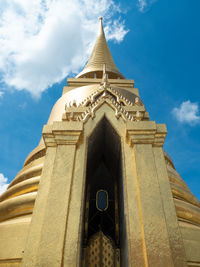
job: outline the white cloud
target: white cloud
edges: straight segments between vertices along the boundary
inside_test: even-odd
[[[6,192],[6,190],[8,186],[7,182],[8,178],[4,177],[4,176],[1,172],[0,175],[0,196],[5,190]]]
[[[111,0],[43,0],[36,0],[32,1],[22,0],[0,0],[0,14],[1,18],[0,25],[0,69],[3,77],[2,82],[19,90],[26,89],[33,95],[37,97],[47,88],[56,82],[60,81],[66,76],[71,73],[77,73],[87,60],[97,35],[98,27],[98,17],[103,16],[106,20],[106,32],[107,38],[118,42],[122,41],[127,32],[123,21],[117,20],[112,21],[113,15],[120,12],[120,8],[114,4]]]
[[[172,111],[173,115],[175,116],[178,121],[184,123],[184,122],[192,125],[196,124],[200,122],[199,108],[198,103],[193,103],[189,100],[184,102],[178,107],[175,107]]]
[[[118,20],[114,20],[112,24],[111,25],[111,20],[105,28],[104,30],[107,38],[107,40],[113,40],[117,42],[119,42],[123,41],[124,37],[129,30],[125,30],[125,22],[123,21]]]
[[[144,12],[148,11],[152,4],[158,0],[138,0],[138,5],[137,3],[140,12]]]

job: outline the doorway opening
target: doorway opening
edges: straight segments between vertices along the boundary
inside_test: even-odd
[[[126,221],[124,209],[124,202],[122,164],[121,141],[119,136],[105,116],[98,124],[91,135],[88,141],[87,169],[86,174],[85,199],[83,241],[82,266],[94,266],[98,267],[107,266],[127,266],[128,257],[126,231]]]

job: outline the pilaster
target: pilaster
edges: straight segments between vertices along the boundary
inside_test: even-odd
[[[82,123],[78,122],[54,122],[53,125],[45,125],[43,131],[43,136],[45,144],[47,148],[47,152],[38,192],[39,192],[35,206],[26,248],[22,266],[45,266],[54,267],[62,265],[64,244],[69,208],[72,182],[73,182],[73,173],[77,147],[83,127]]]
[[[73,178],[73,182],[70,199],[71,197],[66,228],[65,239],[64,244],[63,263],[62,267],[75,266],[80,266],[80,261],[82,250],[82,243],[83,219],[85,199],[84,198],[85,194],[84,193],[85,188],[86,172],[87,147],[87,146],[87,143],[85,139],[76,153],[76,158],[74,167]]]
[[[177,242],[179,242],[181,238],[178,226],[172,197],[170,194],[170,189],[169,180],[166,171],[166,166],[164,160],[163,152],[162,148],[167,131],[165,125],[157,124],[153,121],[141,122],[127,122],[127,139],[129,144],[132,148],[132,155],[134,171],[132,177],[135,181],[137,196],[137,201],[139,213],[139,221],[141,229],[141,235],[143,247],[141,254],[143,254],[144,266],[150,266],[154,267],[158,266],[185,266],[185,261],[183,247],[177,246]],[[170,197],[170,201],[164,198]]]
[[[124,196],[124,200],[126,219],[127,242],[128,246],[128,260],[129,266],[134,267],[147,267],[146,249],[144,237],[144,232],[142,223],[141,212],[141,208],[138,202],[140,198],[140,196],[138,188],[135,177],[135,166],[133,163],[133,153],[132,148],[125,142],[123,148],[123,182]]]

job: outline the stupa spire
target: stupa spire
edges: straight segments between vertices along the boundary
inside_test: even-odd
[[[85,77],[92,78],[96,77],[98,78],[102,78],[104,64],[106,64],[106,68],[109,78],[121,78],[123,79],[124,77],[119,71],[115,64],[111,54],[108,46],[106,40],[103,27],[103,19],[101,16],[99,19],[99,33],[94,47],[91,55],[88,61],[88,62],[84,68],[76,77],[77,78]]]

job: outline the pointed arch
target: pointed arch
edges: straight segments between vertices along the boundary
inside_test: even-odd
[[[122,154],[122,145],[126,138],[125,133],[122,129],[124,129],[125,123],[121,118],[117,119],[111,107],[105,101],[98,109],[95,114],[95,118],[90,118],[84,125],[84,133],[87,140],[87,165],[86,170],[85,193],[84,215],[83,230],[83,246],[84,250],[83,257],[84,259],[88,254],[90,238],[98,232],[100,227],[106,236],[110,236],[115,247],[115,253],[120,259],[119,252],[121,247],[127,242],[126,233],[126,221],[124,207],[124,190]],[[95,205],[96,201],[95,198],[97,190],[105,190],[108,194],[109,208],[104,212],[99,212]],[[127,256],[128,251],[122,250],[120,253],[122,258]],[[120,266],[113,263],[111,266]]]
[[[84,132],[86,135],[86,139],[89,139],[95,129],[104,117],[105,118],[106,118],[109,123],[121,139],[122,138],[125,142],[126,136],[126,134],[124,129],[126,128],[126,123],[124,119],[120,116],[116,116],[116,113],[109,103],[105,101],[95,110],[95,113],[93,117],[89,117],[89,119],[84,122]]]

